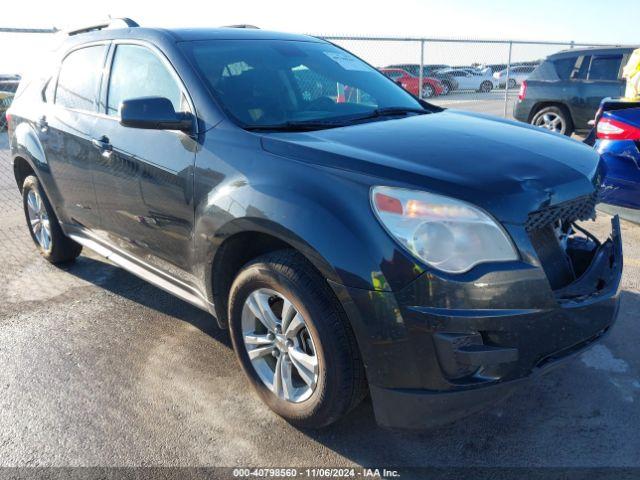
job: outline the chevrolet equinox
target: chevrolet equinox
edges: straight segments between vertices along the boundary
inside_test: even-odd
[[[143,279],[213,314],[220,328],[228,329],[240,364],[258,395],[274,411],[298,427],[321,427],[338,420],[370,393],[379,425],[421,429],[473,414],[540,372],[592,344],[607,332],[617,315],[622,258],[619,222],[613,217],[610,238],[600,241],[576,222],[593,218],[603,171],[598,154],[578,142],[527,125],[473,113],[441,109],[415,98],[361,59],[322,39],[246,28],[151,30],[123,18],[124,26],[100,25],[69,32],[48,69],[22,82],[7,116],[12,161],[31,237],[44,258],[55,264],[73,261],[85,246]]]

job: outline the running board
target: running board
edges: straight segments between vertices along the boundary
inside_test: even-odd
[[[78,243],[104,257],[125,270],[153,285],[215,316],[213,303],[209,302],[195,289],[185,284],[179,285],[166,279],[161,275],[152,271],[153,267],[149,266],[147,268],[127,258],[116,250],[106,246],[100,241],[89,238],[89,234],[85,230],[80,230],[76,227],[74,232],[69,232],[68,236]]]

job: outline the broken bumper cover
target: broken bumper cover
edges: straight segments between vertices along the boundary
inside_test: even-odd
[[[382,426],[404,428],[426,428],[450,422],[477,412],[512,393],[520,384],[584,350],[604,335],[615,321],[619,304],[619,288],[622,271],[622,249],[618,217],[612,220],[611,237],[599,246],[588,269],[580,278],[563,289],[553,292],[539,268],[525,267],[483,272],[465,282],[446,285],[442,279],[425,275],[401,292],[374,292],[333,285],[352,322],[365,362],[376,419]],[[436,299],[447,302],[454,308],[423,306],[437,303]],[[489,302],[501,308],[489,308]]]

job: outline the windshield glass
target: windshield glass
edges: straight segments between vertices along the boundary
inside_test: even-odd
[[[331,122],[368,114],[384,108],[422,109],[420,103],[404,90],[387,79],[376,70],[352,55],[330,44],[299,41],[269,40],[213,40],[207,41],[186,42],[181,45],[206,82],[211,93],[228,113],[245,127],[281,125],[293,122]]]

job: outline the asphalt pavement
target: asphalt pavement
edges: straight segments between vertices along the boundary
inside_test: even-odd
[[[39,257],[28,236],[17,189],[12,174],[3,131],[0,138],[0,196],[0,366],[0,466],[380,466],[597,467],[640,467],[640,318],[640,226],[622,222],[625,256],[621,311],[617,324],[604,342],[520,390],[508,400],[482,413],[446,427],[417,433],[390,431],[376,426],[369,400],[338,424],[319,432],[296,429],[266,409],[249,387],[234,356],[227,332],[218,330],[209,315],[144,282],[86,250],[74,265],[57,269]],[[610,220],[604,212],[592,228],[605,236]]]

